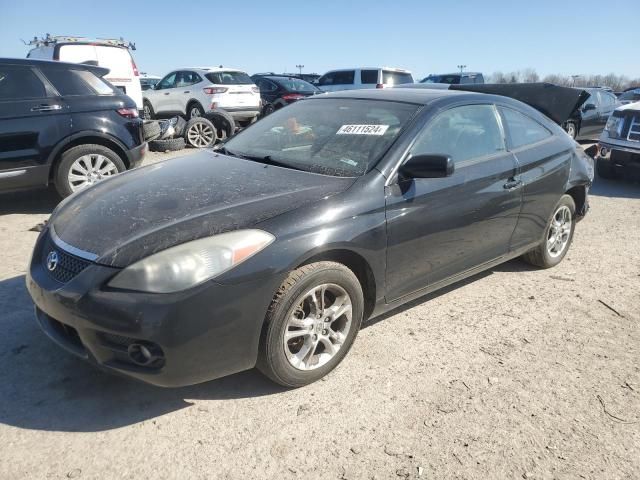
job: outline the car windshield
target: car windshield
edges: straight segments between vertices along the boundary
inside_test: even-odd
[[[252,80],[246,73],[237,71],[219,71],[217,72],[212,72],[205,74],[205,77],[214,84],[229,85],[249,85],[254,84]]]
[[[624,93],[619,97],[619,100],[626,101],[640,101],[640,89],[634,89],[636,90],[631,90]]]
[[[308,99],[274,112],[226,142],[222,151],[227,154],[301,170],[333,176],[353,177],[362,175],[372,168],[393,142],[418,109],[419,105],[394,102],[348,99]]]
[[[294,78],[284,78],[275,80],[284,88],[288,91],[293,92],[298,92],[311,93],[320,91],[317,87],[303,80],[298,79]]]
[[[422,83],[437,83],[456,84],[460,84],[461,79],[460,75],[430,75],[420,82]]]

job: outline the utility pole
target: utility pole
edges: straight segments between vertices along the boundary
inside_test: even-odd
[[[467,66],[468,65],[457,65],[457,69],[458,68],[460,69],[460,73],[462,74],[464,70]]]
[[[301,64],[297,64],[299,65],[295,65],[297,66],[295,67],[299,69],[299,73],[302,74],[302,70],[304,67],[305,66]]]

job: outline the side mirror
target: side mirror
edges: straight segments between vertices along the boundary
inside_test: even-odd
[[[450,157],[445,155],[422,155],[410,156],[400,168],[399,171],[400,175],[405,178],[441,178],[451,176],[454,172],[454,163]]]
[[[582,110],[585,112],[589,111],[596,110],[596,108],[595,104],[589,103],[584,106]]]

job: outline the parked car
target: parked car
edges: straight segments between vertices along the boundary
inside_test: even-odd
[[[253,75],[251,78],[260,90],[263,107],[262,111],[263,115],[267,115],[289,104],[312,95],[318,94],[323,92],[315,86],[305,81],[294,77],[273,75]]]
[[[173,71],[166,75],[154,88],[144,91],[144,117],[149,118],[179,115],[185,116],[189,119],[196,117],[203,116],[206,111],[214,109],[223,109],[229,113],[239,125],[245,125],[254,121],[260,112],[260,95],[259,90],[248,75],[244,72],[233,68],[210,67],[208,68],[186,68]]]
[[[217,151],[207,151],[144,168],[96,186],[57,208],[36,244],[25,283],[36,305],[37,320],[45,333],[68,351],[113,371],[161,386],[189,385],[258,366],[271,380],[290,387],[303,386],[324,376],[341,362],[353,343],[362,322],[426,294],[518,256],[541,268],[553,267],[562,261],[573,239],[576,223],[588,210],[587,192],[593,177],[593,160],[551,120],[523,103],[502,96],[440,90],[386,89],[350,91],[315,96],[277,111],[231,138]],[[576,91],[557,87],[555,98],[570,96],[566,117],[575,107]],[[552,104],[550,114],[558,113],[562,102]]]
[[[281,75],[300,79],[310,83],[315,84],[321,76],[320,74],[314,73],[284,73]]]
[[[620,94],[618,98],[619,103],[623,105],[626,104],[638,102],[640,101],[640,88],[635,88],[626,91]]]
[[[140,82],[142,90],[143,91],[148,90],[154,87],[161,79],[161,77],[145,74],[141,74],[140,78]]]
[[[143,126],[134,101],[103,79],[109,70],[94,66],[21,59],[0,59],[0,192],[54,183],[60,195],[65,196],[108,177],[138,166],[148,146],[143,140]]]
[[[483,74],[479,72],[465,72],[463,73],[435,74],[429,75],[421,80],[420,83],[431,83],[454,84],[485,84]]]
[[[413,83],[414,81],[410,71],[396,68],[384,67],[374,67],[333,70],[326,73],[317,80],[317,86],[324,91],[333,91],[359,89],[369,89],[391,87],[396,85]]]
[[[35,47],[29,51],[27,58],[38,60],[48,60],[95,65],[107,68],[108,72],[104,78],[134,100],[138,109],[143,109],[142,93],[138,70],[130,50],[135,50],[135,46],[122,40],[108,40],[102,39],[96,40],[77,37],[61,36],[52,37],[48,36],[42,40],[35,39],[30,43]]]
[[[640,102],[623,105],[617,108],[610,117],[604,130],[600,137],[597,152],[597,170],[600,177],[607,178],[614,178],[623,173],[625,177],[631,177],[640,178]]]
[[[603,131],[608,119],[611,114],[619,104],[614,94],[599,88],[587,88],[581,89],[589,93],[589,97],[581,108],[576,110],[568,121],[563,124],[565,131],[573,138],[577,140],[582,140],[597,139]]]

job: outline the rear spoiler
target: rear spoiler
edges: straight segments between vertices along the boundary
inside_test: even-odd
[[[448,89],[499,95],[509,97],[525,103],[544,114],[558,124],[562,124],[571,117],[574,112],[582,106],[589,96],[588,92],[574,88],[557,86],[549,83],[526,83],[522,84],[484,84],[450,85]]]

